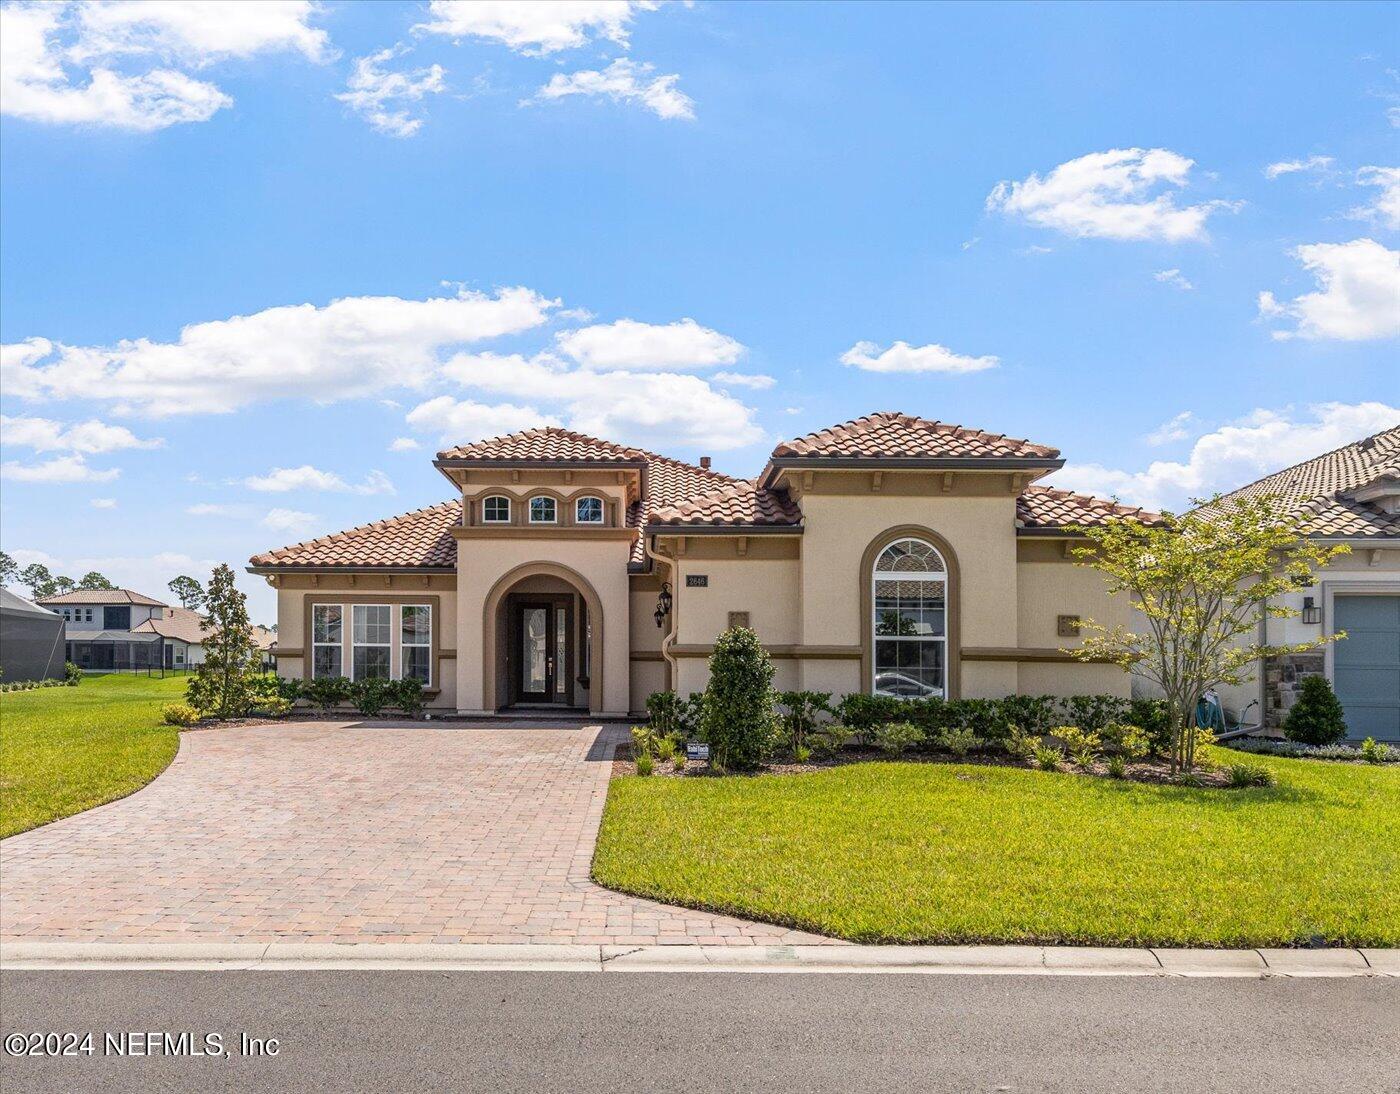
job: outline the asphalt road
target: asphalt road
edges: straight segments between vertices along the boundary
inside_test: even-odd
[[[1400,1091],[1400,979],[1264,980],[915,975],[399,972],[114,972],[13,972],[0,975],[0,1033],[92,1031],[94,1055],[63,1058],[0,1057],[0,1089],[6,1091],[419,1091],[861,1091],[1328,1091]],[[124,1032],[128,1048],[152,1034],[219,1034],[230,1056],[104,1056],[103,1034]],[[245,1056],[238,1035],[278,1039],[277,1055]]]

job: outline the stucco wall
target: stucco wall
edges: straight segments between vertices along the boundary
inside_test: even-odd
[[[766,646],[795,644],[799,639],[801,561],[797,559],[695,557],[689,554],[678,561],[682,601],[678,613],[677,641],[682,644],[713,643],[728,627],[729,612],[748,612],[751,627]],[[704,575],[709,583],[703,588],[687,587],[686,580],[693,575]],[[733,552],[733,540],[726,540],[724,544]]]

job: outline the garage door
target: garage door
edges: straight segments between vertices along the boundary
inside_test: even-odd
[[[1368,736],[1391,742],[1400,741],[1400,595],[1356,596],[1335,597],[1335,626],[1348,633],[1348,638],[1335,644],[1334,683],[1336,692],[1343,705],[1350,738],[1361,739]]]

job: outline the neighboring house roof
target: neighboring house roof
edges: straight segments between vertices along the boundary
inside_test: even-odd
[[[250,560],[254,567],[317,567],[456,568],[456,544],[450,530],[462,521],[462,503],[458,499],[257,555]]]
[[[487,439],[468,445],[455,447],[438,453],[438,460],[502,462],[555,461],[608,462],[641,462],[654,457],[644,451],[556,427],[544,427]]]
[[[1221,501],[1269,495],[1278,498],[1288,513],[1304,518],[1304,529],[1309,535],[1347,537],[1400,536],[1400,513],[1387,512],[1380,504],[1374,488],[1390,482],[1400,482],[1400,423],[1386,430],[1272,474],[1222,496]],[[1200,510],[1208,514],[1213,507],[1208,505]],[[1398,491],[1381,491],[1393,497]]]
[[[1138,507],[1123,505],[1113,501],[1046,486],[1030,485],[1017,497],[1016,520],[1018,530],[1030,531],[1070,529],[1104,525],[1114,520],[1134,520],[1147,524],[1156,524],[1162,520],[1160,514]]]
[[[36,615],[54,618],[57,614],[0,586],[0,608],[7,612],[12,612]]]
[[[793,528],[801,525],[802,515],[800,508],[785,491],[759,488],[754,482],[743,481],[679,504],[658,508],[648,521],[648,527],[655,528],[666,526],[703,526],[765,528]]]
[[[38,603],[46,605],[56,604],[61,605],[104,605],[127,604],[166,607],[165,603],[128,589],[116,589],[112,590],[79,590],[38,599]]]
[[[820,458],[898,460],[911,459],[995,459],[1058,460],[1059,449],[976,429],[895,412],[877,412],[781,443],[771,453],[773,460]]]
[[[133,632],[148,633],[194,645],[202,644],[207,636],[203,629],[204,616],[199,612],[181,607],[168,608],[169,614],[160,619],[149,619],[132,628]],[[276,644],[276,633],[255,624],[252,628],[253,642],[262,650]]]

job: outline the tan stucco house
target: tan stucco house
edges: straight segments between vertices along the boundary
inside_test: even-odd
[[[743,480],[642,450],[556,428],[540,428],[445,450],[434,464],[453,485],[453,497],[438,505],[253,557],[250,567],[279,591],[278,668],[285,677],[407,675],[425,680],[435,709],[476,715],[543,707],[618,716],[642,710],[649,693],[672,687],[686,694],[704,687],[714,639],[734,624],[753,627],[774,658],[778,688],[979,698],[1026,694],[1130,693],[1129,677],[1114,666],[1077,663],[1061,650],[1077,643],[1076,618],[1126,623],[1130,605],[1108,596],[1097,573],[1075,566],[1069,550],[1084,526],[1119,518],[1154,519],[1140,510],[1035,483],[1063,464],[1057,448],[898,413],[877,413],[780,444],[755,479]]]

